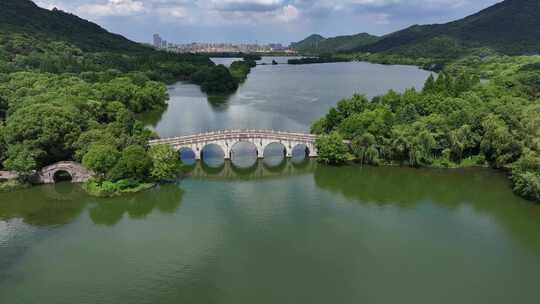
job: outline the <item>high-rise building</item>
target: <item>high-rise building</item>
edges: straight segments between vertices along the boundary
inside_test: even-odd
[[[161,43],[161,48],[165,48],[163,49],[167,48],[167,41],[166,40],[162,40]]]
[[[163,47],[162,46],[162,40],[159,34],[154,34],[153,37],[153,43],[154,47],[159,48]]]

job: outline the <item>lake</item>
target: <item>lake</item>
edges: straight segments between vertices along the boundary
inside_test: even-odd
[[[261,65],[253,69],[245,83],[241,85],[238,91],[230,96],[214,96],[209,98],[195,85],[180,83],[169,87],[170,100],[167,111],[147,116],[144,120],[156,130],[161,137],[169,137],[218,129],[235,129],[239,128],[256,129],[267,129],[308,132],[312,122],[320,118],[341,99],[349,97],[356,93],[371,97],[385,93],[390,89],[401,91],[413,87],[420,89],[430,73],[412,66],[388,66],[359,62],[304,65]],[[278,62],[286,62],[286,57],[264,58],[269,61],[274,58]],[[235,60],[228,58],[219,58],[217,62],[226,63]]]
[[[506,176],[501,172],[477,168],[446,170],[354,166],[328,167],[296,155],[292,160],[283,160],[277,155],[242,166],[222,161],[195,164],[184,179],[135,195],[104,199],[89,197],[76,185],[61,183],[0,194],[0,303],[106,303],[224,303],[228,304],[269,303],[533,303],[537,301],[536,277],[540,270],[540,207],[514,196]],[[338,63],[303,66],[257,66],[235,95],[209,100],[196,86],[180,83],[170,87],[169,108],[163,113],[153,113],[144,119],[163,137],[224,128],[269,128],[307,132],[311,123],[339,100],[356,92],[374,96],[392,88],[400,91],[412,86],[420,88],[428,73],[413,67],[375,65],[364,63]]]

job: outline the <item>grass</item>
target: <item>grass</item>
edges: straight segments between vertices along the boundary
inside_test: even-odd
[[[122,180],[117,182],[105,181],[90,180],[83,184],[82,188],[86,191],[89,195],[97,197],[111,197],[137,193],[153,188],[157,184],[153,183],[141,183],[136,181]]]

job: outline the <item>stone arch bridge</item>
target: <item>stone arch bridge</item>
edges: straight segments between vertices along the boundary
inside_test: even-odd
[[[269,145],[275,143],[282,144],[285,149],[285,153],[286,157],[292,157],[292,152],[295,147],[300,146],[304,146],[307,148],[306,153],[309,157],[317,157],[317,150],[315,145],[316,135],[301,133],[285,132],[269,130],[224,130],[162,139],[152,140],[148,144],[153,145],[168,144],[178,151],[187,148],[192,150],[197,160],[202,159],[202,152],[205,147],[211,144],[219,146],[225,155],[225,159],[230,159],[232,154],[232,149],[234,145],[240,142],[247,142],[253,144],[256,148],[258,158],[263,158],[265,148]]]
[[[78,163],[67,161],[62,161],[45,167],[38,171],[34,177],[34,182],[40,184],[48,184],[56,182],[57,174],[62,173],[66,173],[70,176],[72,183],[81,183],[86,181],[95,174]]]

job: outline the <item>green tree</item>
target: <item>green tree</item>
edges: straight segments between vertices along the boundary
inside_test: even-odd
[[[368,164],[375,165],[379,164],[379,160],[380,154],[376,144],[376,139],[371,133],[365,133],[353,139],[351,145],[354,155],[360,160],[361,164]]]
[[[76,149],[75,156],[75,160],[82,161],[84,157],[92,146],[96,144],[114,147],[116,151],[119,148],[118,141],[122,139],[117,135],[113,134],[106,128],[95,128],[82,133],[74,144],[74,148]]]
[[[23,143],[28,150],[42,151],[45,153],[37,153],[31,152],[30,154],[40,158],[35,159],[38,166],[42,166],[59,161],[71,159],[73,152],[73,144],[77,139],[81,132],[81,127],[84,127],[84,122],[77,109],[69,106],[62,106],[51,104],[38,103],[21,108],[8,117],[4,130],[4,139],[8,147]]]
[[[87,153],[83,156],[82,162],[85,167],[93,171],[103,177],[115,166],[119,158],[119,153],[115,147],[111,145],[101,144],[92,144],[89,149]]]
[[[8,103],[6,99],[4,97],[0,96],[0,121],[4,119],[6,115],[8,108]]]
[[[8,156],[4,162],[5,167],[9,170],[13,171],[18,172],[23,180],[27,179],[32,175],[33,171],[39,169],[39,167],[36,161],[44,152],[39,150],[32,149],[24,144],[18,144],[14,145],[10,145],[7,150],[6,156]]]
[[[480,146],[481,150],[489,162],[496,168],[500,168],[518,159],[521,153],[521,147],[509,130],[507,124],[498,116],[490,113],[482,122],[482,126],[484,130],[484,134]]]
[[[338,132],[333,132],[328,135],[323,135],[319,136],[316,140],[316,145],[318,153],[318,160],[323,163],[335,165],[343,164],[347,159],[349,150],[347,146],[344,142],[343,138]]]
[[[435,79],[432,73],[430,75],[424,84],[423,93],[427,93],[429,94],[434,93],[436,92]]]
[[[310,129],[310,133],[313,134],[318,134],[316,135],[322,134],[327,132],[327,126],[326,119],[324,118],[322,118],[313,123]]]
[[[156,180],[168,180],[176,178],[181,168],[181,162],[178,153],[168,145],[158,145],[150,147],[149,154],[153,162],[152,168],[150,172],[152,178]]]
[[[141,146],[132,145],[123,150],[120,158],[109,174],[109,178],[115,181],[123,179],[129,179],[139,181],[144,181],[148,179],[152,165],[152,161],[145,149]]]

